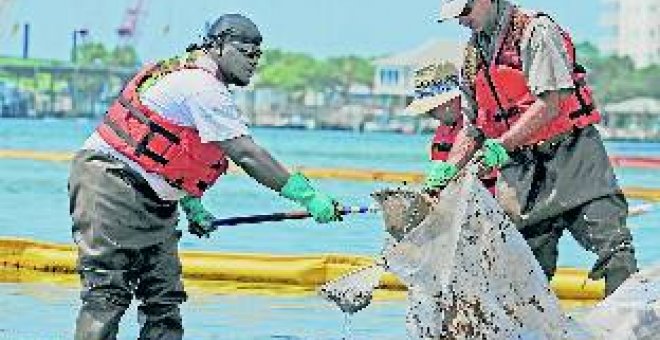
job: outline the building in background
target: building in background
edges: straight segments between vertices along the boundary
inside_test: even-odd
[[[399,52],[374,61],[375,70],[373,95],[374,99],[383,110],[374,116],[373,120],[365,122],[364,130],[372,130],[397,131],[407,133],[434,130],[437,123],[435,119],[423,117],[414,117],[404,112],[404,108],[412,101],[414,94],[413,74],[418,68],[431,64],[440,64],[449,62],[460,69],[463,58],[464,45],[456,41],[442,40],[433,40],[425,43],[411,50]]]
[[[601,44],[601,50],[621,56],[627,56],[631,58],[637,67],[643,67],[653,64],[660,64],[660,0],[603,0],[605,7],[600,23],[608,30],[608,36]]]
[[[603,106],[601,112],[603,116],[603,121],[599,126],[604,137],[610,139],[627,139],[650,140],[656,140],[660,139],[660,100],[652,98],[638,97],[618,103],[613,103]]]
[[[462,65],[463,53],[463,45],[456,41],[439,40],[437,41],[429,41],[411,50],[402,52],[381,58],[374,61],[375,68],[374,94],[381,97],[385,101],[389,101],[392,105],[404,107],[408,104],[405,102],[412,97],[414,92],[413,73],[416,69],[428,64],[450,62],[458,68]]]

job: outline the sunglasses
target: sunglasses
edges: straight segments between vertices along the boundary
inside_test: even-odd
[[[234,47],[242,54],[246,57],[252,59],[256,59],[260,58],[263,53],[260,48],[260,45],[252,43],[248,43],[236,41],[228,41]]]

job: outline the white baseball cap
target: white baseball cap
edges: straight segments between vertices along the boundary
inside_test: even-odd
[[[471,0],[442,0],[441,4],[440,13],[439,17],[438,22],[442,22],[450,19],[459,17],[463,11],[470,1]]]

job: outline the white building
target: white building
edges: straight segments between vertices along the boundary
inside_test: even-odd
[[[653,64],[660,64],[660,0],[602,0],[605,6],[605,10],[600,23],[607,28],[610,33],[607,39],[602,42],[601,50],[621,56],[629,56],[637,67],[644,67]]]
[[[414,71],[423,66],[433,63],[438,63],[451,62],[459,68],[462,64],[463,50],[463,45],[455,41],[436,40],[429,41],[411,50],[392,55],[377,60],[373,63],[376,66],[374,84],[374,94],[378,95],[393,96],[412,96],[414,92],[414,85],[412,80]]]
[[[652,98],[637,97],[618,103],[609,104],[602,107],[601,113],[603,117],[603,121],[600,125],[601,130],[606,138],[631,138],[646,139],[651,138],[656,139],[660,138],[660,100]]]

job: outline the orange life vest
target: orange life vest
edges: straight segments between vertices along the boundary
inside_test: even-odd
[[[537,99],[530,89],[522,69],[522,63],[520,49],[520,42],[523,33],[532,17],[514,8],[509,29],[492,61],[486,67],[487,62],[481,52],[479,67],[474,80],[474,89],[478,106],[478,111],[475,123],[484,133],[489,138],[496,138],[502,135]],[[586,70],[576,63],[574,45],[568,33],[561,30],[565,48],[568,52],[569,61],[573,67],[572,74],[574,89],[571,95],[560,101],[559,112],[554,120],[545,128],[535,134],[527,143],[531,145],[547,140],[557,135],[570,131],[574,128],[581,128],[600,122],[601,117],[595,106],[591,88],[586,83]]]
[[[116,150],[137,163],[148,172],[160,175],[172,186],[184,190],[192,196],[201,197],[204,191],[212,185],[227,170],[228,161],[223,150],[215,143],[202,143],[198,131],[194,128],[175,124],[149,108],[140,101],[138,87],[146,80],[158,73],[163,74],[160,64],[146,66],[132,78],[109,108],[103,122],[97,127],[97,131],[104,140]],[[188,63],[168,71],[198,68],[208,72],[213,72]]]
[[[458,133],[463,128],[462,115],[458,114],[457,117],[458,118],[454,124],[446,125],[442,123],[437,127],[432,141],[431,150],[431,160],[436,161],[445,161],[448,159],[449,153],[454,143]]]

